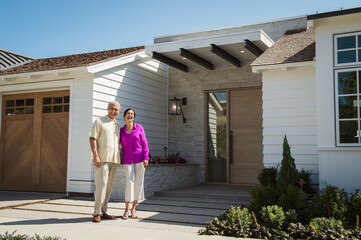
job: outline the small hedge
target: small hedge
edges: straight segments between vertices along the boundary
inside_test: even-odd
[[[15,231],[11,233],[10,233],[7,231],[3,234],[0,233],[0,240],[65,240],[65,238],[63,238],[56,236],[55,237],[49,236],[45,236],[41,237],[40,235],[35,234],[35,236],[31,236],[24,234],[14,234],[17,232]]]

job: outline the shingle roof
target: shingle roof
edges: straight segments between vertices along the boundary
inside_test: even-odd
[[[32,58],[22,55],[6,50],[2,49],[0,49],[0,71],[3,71],[10,68],[22,65],[23,64],[33,61],[33,58]]]
[[[81,67],[90,65],[115,58],[133,53],[144,50],[144,46],[140,46],[128,48],[118,49],[96,52],[87,53],[70,55],[58,57],[41,59],[37,59],[29,63],[0,72],[0,75],[5,75],[21,73],[34,72],[52,70],[80,67]]]
[[[259,57],[251,63],[251,66],[256,66],[271,65],[289,63],[309,61],[313,61],[315,54],[315,32],[313,28],[305,29],[292,30],[288,31],[272,46],[268,49]]]

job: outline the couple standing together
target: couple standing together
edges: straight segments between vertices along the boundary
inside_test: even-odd
[[[123,116],[126,123],[122,128],[115,118],[118,114],[120,110],[120,105],[116,100],[108,103],[107,115],[96,120],[93,124],[90,134],[90,145],[93,157],[95,186],[95,191],[94,195],[95,199],[94,212],[92,222],[99,222],[103,219],[112,219],[113,217],[107,214],[107,207],[118,165],[122,163],[126,179],[125,198],[125,211],[122,218],[127,220],[130,215],[133,218],[137,218],[136,209],[137,202],[144,199],[144,171],[148,163],[149,150],[143,127],[133,122],[135,117],[135,111],[130,108],[126,109]],[[120,160],[120,145],[122,148],[122,160]],[[130,203],[132,200],[132,207],[130,210]]]

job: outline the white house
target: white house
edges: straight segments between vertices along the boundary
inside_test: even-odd
[[[62,192],[91,194],[94,190],[88,135],[92,123],[96,118],[105,114],[107,102],[118,99],[123,108],[134,107],[137,113],[137,121],[145,127],[152,156],[163,156],[165,145],[170,153],[180,153],[188,162],[188,167],[155,169],[151,167],[146,172],[155,175],[146,175],[147,189],[167,181],[167,188],[204,182],[227,184],[258,185],[257,175],[263,166],[273,166],[281,163],[283,138],[286,134],[298,168],[312,171],[312,181],[321,188],[328,184],[337,186],[351,192],[361,188],[359,171],[361,171],[361,79],[361,7],[338,11],[205,31],[157,37],[152,45],[147,46],[35,60],[29,63],[0,72],[1,116],[0,160],[0,189]],[[171,173],[167,178],[156,180],[160,172]],[[182,116],[173,115],[175,110],[181,110]],[[175,100],[178,105],[174,109],[170,103]],[[117,118],[123,124],[121,113]],[[121,196],[119,191],[114,195]]]
[[[151,153],[155,155],[163,155],[163,147],[167,145],[167,66],[156,61],[144,54],[144,47],[127,48],[44,59],[37,59],[27,64],[5,70],[0,72],[1,119],[0,162],[0,190],[16,190],[79,193],[92,193],[94,189],[94,181],[89,144],[89,132],[93,121],[97,118],[106,114],[107,103],[112,100],[120,101],[123,110],[129,107],[137,108],[137,120],[146,129]],[[116,118],[120,123],[124,124],[122,113]]]

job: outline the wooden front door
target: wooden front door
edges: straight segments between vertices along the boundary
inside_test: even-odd
[[[67,162],[68,138],[69,105],[69,91],[60,91],[7,95],[3,96],[1,133],[0,146],[0,189],[5,190],[38,191],[55,192],[66,192],[66,186]]]
[[[230,106],[229,111],[229,150],[230,154],[229,169],[230,170],[229,177],[230,183],[249,185],[257,185],[258,183],[257,176],[263,165],[262,124],[262,93],[261,88],[242,88],[244,89],[232,90],[229,91],[229,102]]]

